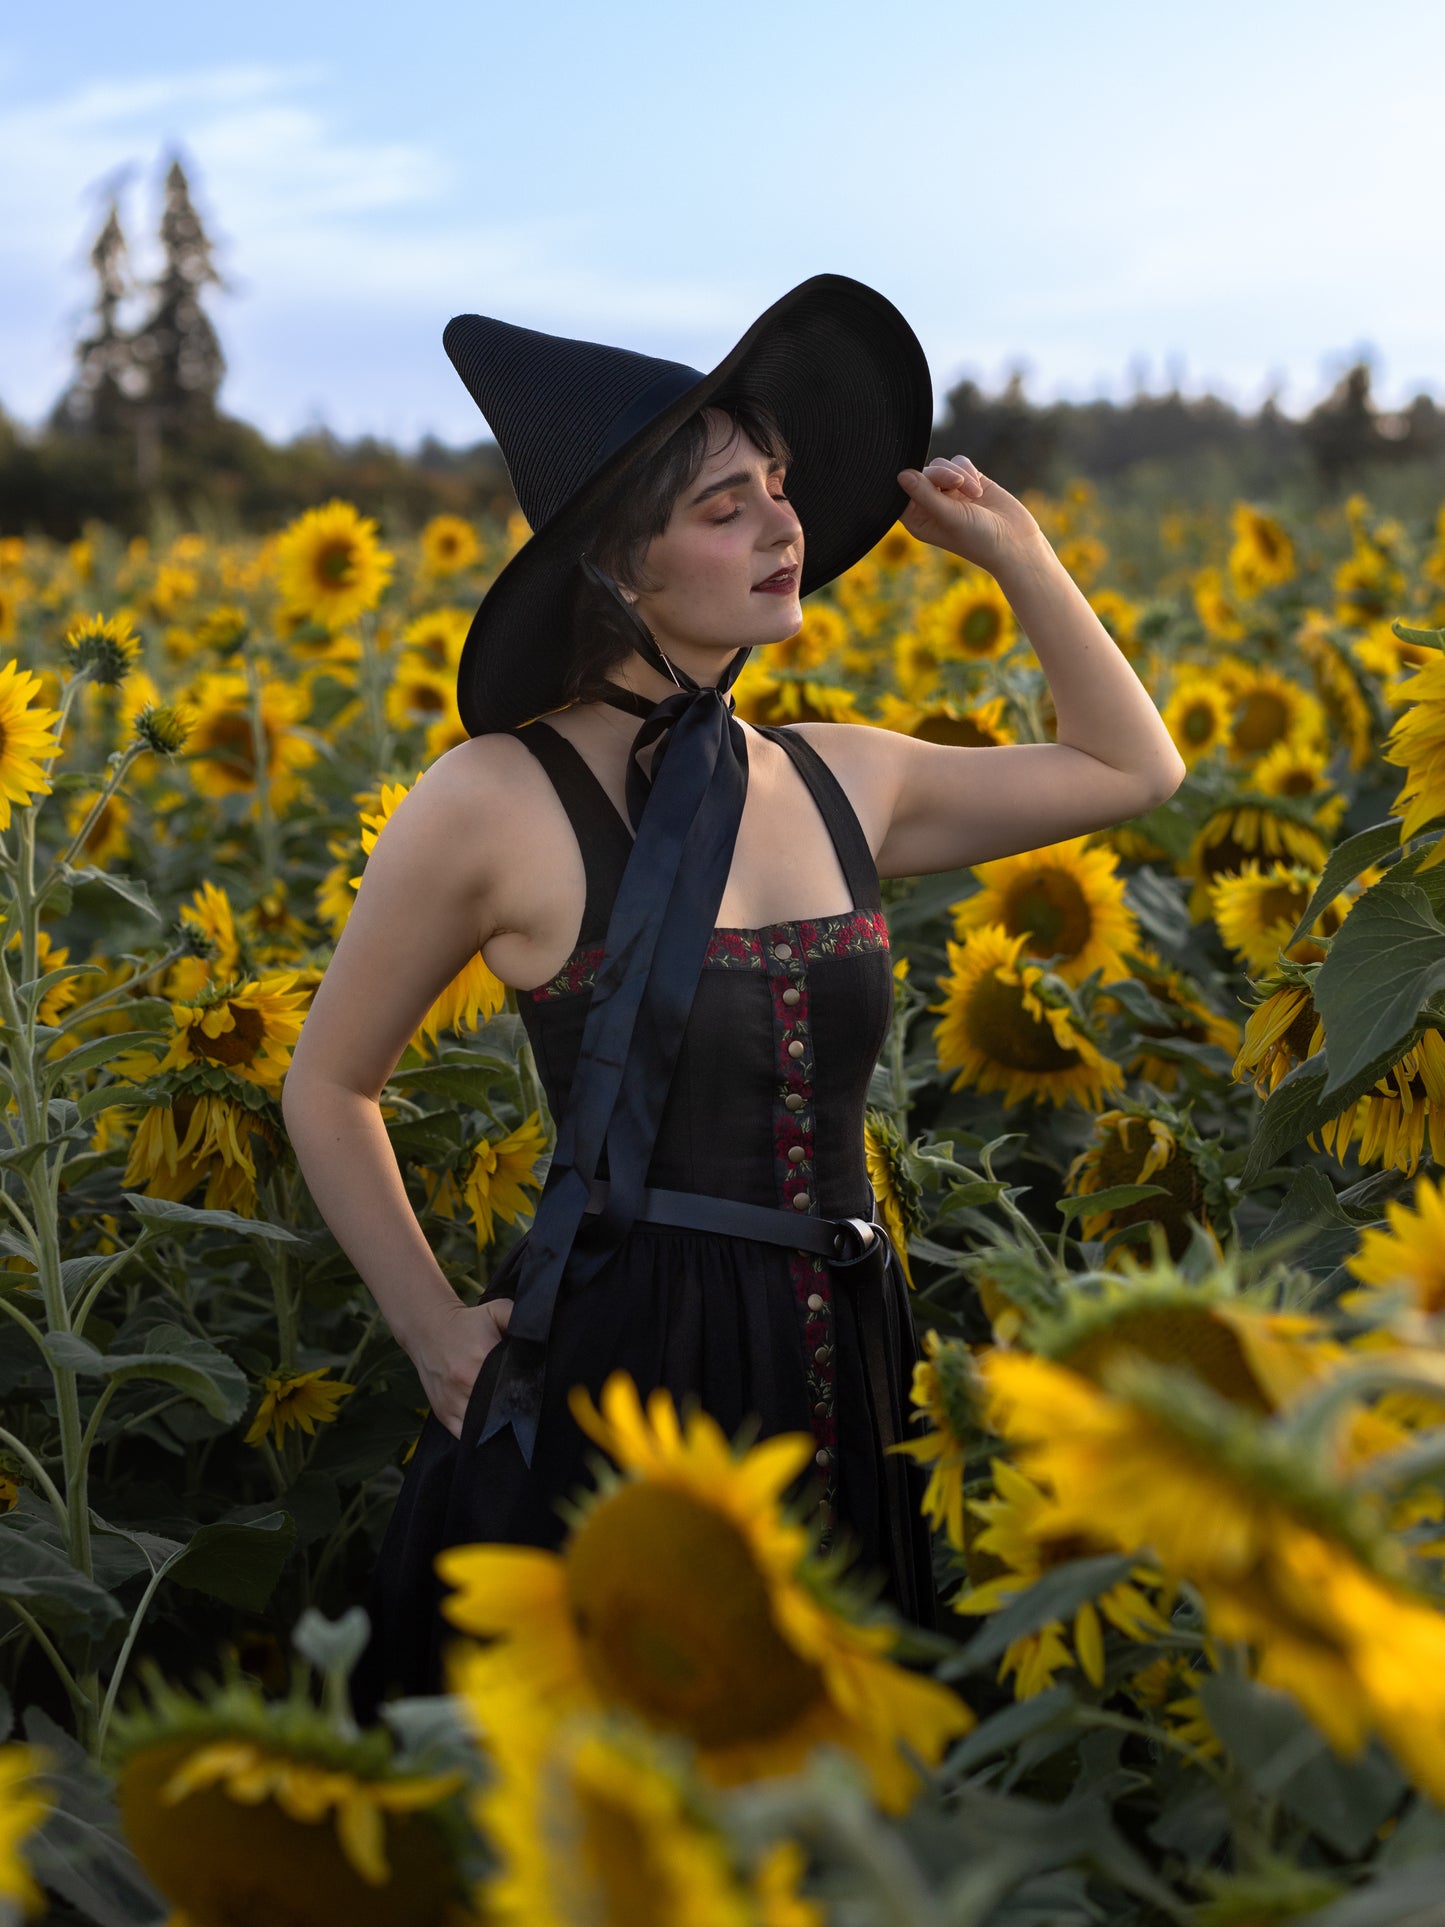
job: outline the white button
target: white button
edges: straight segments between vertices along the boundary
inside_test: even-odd
[[[800,1192],[794,1196],[792,1201],[793,1207],[798,1210],[806,1210],[810,1207],[811,1199],[808,1193]]]
[[[789,986],[782,994],[782,1001],[789,1006],[795,1006],[801,999],[801,993],[795,986]]]
[[[806,1047],[802,1041],[794,1039],[787,1047],[788,1054],[795,1059],[804,1055]]]
[[[774,954],[777,959],[785,961],[791,959],[793,952],[792,947],[785,941],[774,946]]]
[[[812,1293],[808,1297],[806,1302],[809,1308],[816,1311],[823,1308],[826,1302],[820,1294],[816,1293]]]

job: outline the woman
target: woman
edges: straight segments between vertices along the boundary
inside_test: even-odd
[[[918,1466],[885,1447],[905,1434],[916,1337],[896,1255],[874,1217],[861,1140],[868,1078],[888,1032],[894,986],[878,880],[956,869],[1124,820],[1172,795],[1185,770],[1148,695],[1023,506],[961,456],[922,467],[932,410],[925,362],[907,323],[881,296],[842,276],[816,276],[773,305],[711,374],[471,316],[449,324],[447,349],[495,429],[534,535],[492,585],[469,634],[458,683],[469,740],[443,755],[388,820],[297,1047],[285,1094],[286,1121],[312,1195],[415,1365],[431,1410],[383,1545],[372,1593],[373,1641],[354,1688],[365,1712],[388,1690],[436,1691],[445,1636],[431,1560],[444,1545],[482,1540],[557,1547],[567,1530],[558,1502],[589,1481],[590,1445],[566,1405],[570,1386],[599,1390],[615,1368],[706,1408],[732,1437],[812,1429],[818,1449],[795,1491],[821,1541],[854,1551],[897,1611],[926,1627],[936,1610]],[[813,722],[767,729],[738,722],[726,692],[748,654],[798,633],[801,597],[866,553],[901,510],[908,531],[990,570],[1007,594],[1047,673],[1058,741],[983,750],[931,744],[876,727]],[[443,1277],[408,1201],[376,1104],[385,1081],[430,1005],[476,950],[515,994],[559,1132],[538,1211],[472,1306]]]

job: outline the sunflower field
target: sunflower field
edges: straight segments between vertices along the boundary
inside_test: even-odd
[[[528,528],[442,517],[403,537],[333,500],[266,538],[0,539],[0,1915],[127,1927],[466,1927],[1069,1927],[1091,1923],[1354,1927],[1440,1918],[1445,1864],[1445,521],[1382,516],[1365,497],[1293,520],[1259,503],[1163,514],[1145,543],[1082,484],[1027,504],[1159,706],[1190,773],[1170,802],[1122,826],[960,872],[884,883],[897,995],[869,1098],[866,1155],[880,1210],[905,1262],[922,1348],[906,1450],[924,1463],[944,1633],[903,1625],[842,1541],[824,1552],[781,1496],[812,1450],[802,1434],[748,1442],[618,1375],[571,1410],[596,1447],[594,1488],[572,1495],[563,1547],[458,1546],[438,1562],[455,1635],[445,1695],[397,1702],[359,1729],[347,1685],[368,1631],[358,1603],[424,1414],[417,1378],[309,1197],[279,1105],[292,1049],[376,838],[428,766],[463,737],[453,687],[471,611]],[[734,690],[745,720],[857,722],[978,748],[1050,737],[1048,685],[994,580],[897,528],[807,606],[800,633],[752,658]],[[380,1108],[412,1205],[449,1280],[473,1300],[529,1220],[554,1137],[514,998],[477,955],[433,1007],[387,1082]]]

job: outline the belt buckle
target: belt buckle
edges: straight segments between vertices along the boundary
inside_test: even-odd
[[[859,1264],[875,1255],[879,1239],[887,1235],[876,1220],[849,1217],[835,1221],[834,1255],[831,1261],[835,1267],[846,1268]],[[858,1247],[850,1257],[844,1255],[850,1235]],[[864,1233],[872,1232],[872,1237],[865,1242]]]

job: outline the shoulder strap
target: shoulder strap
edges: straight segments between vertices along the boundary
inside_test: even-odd
[[[574,744],[539,718],[505,731],[527,745],[546,771],[566,811],[579,844],[587,880],[587,893],[579,943],[600,943],[605,937],[615,897],[632,848],[632,836],[615,805]]]
[[[868,840],[846,791],[818,751],[792,728],[753,724],[761,733],[781,745],[801,773],[818,805],[837,852],[855,907],[874,911],[882,907],[880,881]]]

